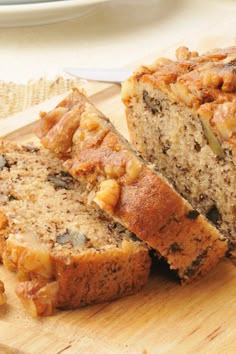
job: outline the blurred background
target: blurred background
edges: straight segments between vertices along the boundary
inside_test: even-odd
[[[236,1],[200,0],[151,0],[147,1],[133,0],[128,1],[114,0],[101,3],[95,3],[88,6],[79,6],[70,9],[66,8],[56,12],[57,5],[54,1],[55,14],[47,18],[46,11],[30,11],[24,21],[24,12],[21,11],[19,20],[13,10],[8,21],[0,21],[0,25],[22,26],[20,27],[2,27],[0,31],[0,80],[26,81],[44,76],[53,77],[61,72],[64,66],[95,67],[112,67],[132,65],[143,60],[147,57],[153,58],[157,55],[173,55],[177,45],[187,45],[194,49],[198,48],[203,50],[216,46],[234,44],[236,33]],[[29,22],[31,15],[33,23],[46,21],[44,25],[23,26]],[[68,10],[66,15],[69,20],[62,20],[65,9]],[[58,1],[57,3],[65,3],[68,1]],[[79,16],[70,20],[70,16]],[[46,23],[54,21],[61,21],[57,23]],[[232,31],[228,32],[231,26]]]
[[[181,45],[189,46],[193,50],[203,51],[216,47],[234,45],[236,36],[236,2],[232,0],[150,0],[146,1],[134,0],[127,1],[121,0],[104,1],[100,0],[61,0],[58,1],[19,5],[4,5],[0,2],[0,105],[2,117],[19,110],[53,95],[67,90],[77,82],[71,77],[64,75],[63,68],[68,67],[83,67],[107,68],[128,66],[134,68],[141,63],[149,63],[158,56],[174,56],[176,48]],[[38,92],[38,98],[32,99],[32,90]],[[9,95],[14,97],[9,104]],[[23,101],[23,106],[18,105]],[[14,101],[19,100],[16,105]]]

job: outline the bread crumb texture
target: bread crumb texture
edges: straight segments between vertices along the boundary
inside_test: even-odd
[[[5,267],[16,272],[20,282],[16,289],[16,293],[33,316],[52,314],[55,308],[67,309],[110,300],[136,292],[143,286],[148,277],[150,265],[150,259],[147,246],[134,237],[132,233],[106,215],[98,209],[86,207],[83,202],[83,197],[86,187],[74,179],[69,173],[64,170],[60,161],[45,150],[31,145],[19,146],[1,141],[0,147],[0,254]]]

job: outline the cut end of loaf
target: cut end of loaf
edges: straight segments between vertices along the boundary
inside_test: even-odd
[[[196,53],[192,54],[187,48],[183,47],[177,51],[177,61],[170,60],[157,62],[140,70],[124,84],[123,93],[123,99],[126,106],[128,124],[132,143],[140,153],[160,171],[170,182],[179,193],[190,202],[192,206],[206,216],[209,221],[216,226],[228,241],[231,254],[236,248],[236,187],[236,150],[235,146],[236,126],[236,77],[235,73],[236,47],[213,51],[200,56]]]

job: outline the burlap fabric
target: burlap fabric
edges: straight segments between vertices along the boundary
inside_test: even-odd
[[[19,84],[12,82],[6,82],[0,81],[0,118],[4,119],[5,118],[18,112],[24,111],[26,109],[36,104],[38,104],[54,96],[61,94],[68,91],[73,87],[78,85],[80,81],[79,79],[68,79],[61,77],[59,77],[54,80],[48,80],[44,78],[38,80],[34,80],[30,81],[26,84]]]

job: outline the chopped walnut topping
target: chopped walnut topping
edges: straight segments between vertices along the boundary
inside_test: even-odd
[[[212,121],[215,125],[217,127],[218,131],[223,138],[227,140],[231,138],[235,133],[236,135],[236,103],[230,102],[226,102],[228,103],[219,104],[216,108],[213,116]]]
[[[198,107],[199,105],[198,99],[189,91],[188,87],[181,82],[178,82],[174,84],[171,84],[171,90],[178,99],[184,103],[189,107],[195,106]]]
[[[115,178],[123,176],[125,174],[126,168],[124,162],[122,165],[122,163],[120,164],[106,164],[104,168],[104,171],[109,178]]]
[[[98,117],[96,113],[90,113],[84,112],[81,117],[80,126],[80,128],[84,130],[88,130],[89,131],[98,129],[100,126],[101,121],[100,117]]]
[[[226,72],[227,68],[225,66],[222,70],[220,67],[216,67],[210,68],[206,67],[200,74],[201,81],[204,88],[207,88],[220,89],[224,92],[234,92],[236,89],[236,73],[233,72],[229,70],[227,71]]]
[[[182,61],[187,60],[193,57],[198,57],[198,52],[194,51],[192,52],[188,50],[190,49],[186,48],[188,47],[183,46],[179,47],[176,51],[176,56],[177,60]]]
[[[155,72],[157,70],[158,66],[160,66],[158,67],[164,66],[171,63],[173,61],[169,59],[164,57],[161,57],[157,59],[154,63],[149,65],[148,68],[148,70],[151,70],[151,72]]]
[[[109,213],[113,213],[115,207],[119,199],[120,195],[120,186],[116,180],[114,179],[104,180],[100,185],[100,189],[96,194],[94,201],[103,209]]]
[[[236,90],[236,71],[235,73],[229,72],[227,72],[223,74],[223,81],[222,90],[226,92],[235,92]]]
[[[179,101],[191,108],[199,115],[209,119],[209,122],[213,129],[211,133],[216,135],[216,138],[220,137],[232,144],[236,145],[235,120],[236,122],[235,112],[232,113],[232,107],[236,107],[236,46],[229,47],[224,49],[216,49],[199,56],[197,52],[191,52],[187,47],[181,46],[176,51],[177,61],[166,60],[162,58],[156,60],[153,64],[146,67],[142,67],[137,71],[134,76],[125,82],[122,87],[122,97],[125,104],[128,105],[130,99],[134,100],[135,95],[138,91],[136,86],[139,80],[148,85],[151,80],[154,87],[165,91],[169,96],[171,100]],[[160,111],[148,101],[148,97],[144,97],[144,101],[154,114]],[[221,107],[221,104],[230,103],[231,109]],[[221,119],[219,119],[219,114],[223,114]]]
[[[41,316],[47,316],[53,314],[54,310],[56,306],[58,289],[59,289],[58,284],[55,280],[55,282],[48,283],[43,280],[36,279],[20,283],[16,288],[16,293],[29,313],[34,317]]]
[[[223,80],[223,79],[218,72],[210,71],[204,71],[204,72],[200,74],[200,76],[202,80],[203,87],[205,87],[218,88],[222,86]]]
[[[37,130],[37,132],[40,138],[46,135],[51,128],[59,121],[68,110],[68,108],[66,107],[56,107],[56,108],[48,113],[42,112],[40,113],[40,117],[45,120],[43,120]]]
[[[142,169],[142,163],[136,158],[132,158],[127,162],[126,167],[127,181],[128,183],[132,183],[136,180],[140,173]]]
[[[200,56],[196,52],[192,52],[186,47],[179,47],[176,52],[177,58],[183,65],[190,62],[190,59],[193,58],[191,66],[184,72],[178,71],[178,75],[176,82],[170,83],[167,91],[173,99],[177,99],[189,107],[193,108],[198,114],[204,118],[208,118],[212,138],[215,142],[220,137],[232,144],[236,143],[236,77],[236,47],[231,47],[223,49],[217,49]],[[162,74],[163,69],[157,66],[156,72],[153,77],[157,77],[156,85],[158,88],[159,82],[159,78]],[[179,68],[180,62],[173,62],[171,65],[176,68]],[[217,144],[217,155],[223,149],[219,148],[220,140]],[[169,65],[166,65],[166,70],[170,70]]]
[[[81,114],[80,124],[79,128],[76,130],[73,136],[73,144],[78,145],[79,145],[81,149],[83,147],[87,147],[99,144],[103,139],[106,134],[108,129],[107,126],[107,121],[100,116],[97,115],[93,110],[93,108],[88,108]]]
[[[212,60],[217,61],[222,60],[226,58],[227,58],[227,53],[222,53],[219,51],[215,51],[211,52],[208,52],[204,57],[203,55],[204,61],[208,61],[209,59]]]
[[[169,59],[164,57],[161,57],[157,59],[154,63],[156,65],[164,65],[168,64],[172,62],[173,61]]]

